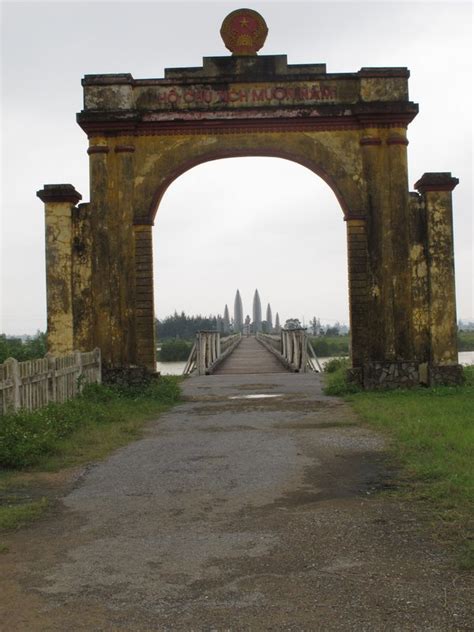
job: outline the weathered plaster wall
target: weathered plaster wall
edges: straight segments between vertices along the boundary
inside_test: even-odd
[[[94,305],[92,324],[92,337],[100,346],[106,363],[112,367],[137,363],[135,319],[136,312],[135,283],[135,262],[133,229],[134,219],[134,190],[133,186],[134,174],[132,153],[110,145],[105,138],[95,139],[90,151],[91,202],[92,264],[92,301]]]
[[[48,347],[50,352],[58,355],[70,353],[73,349],[74,344],[73,335],[73,325],[72,266],[71,256],[73,235],[71,215],[72,213],[71,204],[67,202],[48,204],[46,208],[46,221],[47,267],[49,271],[47,290],[48,320]]]
[[[73,217],[75,210],[75,206],[82,196],[71,185],[62,184],[58,185],[47,185],[36,193],[45,204],[45,234],[46,256],[48,340],[48,350],[52,353],[57,355],[70,353],[74,350],[74,301],[73,276],[73,259],[72,255],[74,239]]]
[[[197,164],[217,158],[254,155],[283,157],[303,164],[323,177],[333,189],[346,213],[362,211],[366,205],[365,182],[362,171],[358,132],[353,130],[334,132],[282,132],[244,132],[229,134],[216,134],[149,136],[139,136],[134,139],[135,191],[135,221],[146,219],[152,221],[160,200],[168,185],[182,173]],[[124,139],[113,139],[119,145]]]
[[[92,281],[92,237],[90,204],[81,204],[76,208],[72,208],[72,224],[73,230],[72,253],[72,283],[73,305],[73,332],[74,350],[89,350],[94,348],[92,332],[92,318],[93,310],[91,285]]]
[[[427,222],[430,310],[431,355],[433,365],[449,365],[457,363],[457,327],[456,312],[452,217],[451,192],[445,191],[426,191],[425,196]]]

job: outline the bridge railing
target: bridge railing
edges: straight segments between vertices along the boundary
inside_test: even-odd
[[[285,365],[290,371],[297,372],[318,372],[322,371],[321,366],[308,337],[305,329],[282,329],[280,335],[265,334],[260,332],[256,334],[257,339]]]
[[[234,350],[241,340],[241,332],[232,335],[221,337],[221,333],[214,331],[201,331],[196,334],[196,339],[187,362],[183,371],[183,375],[194,373],[198,375],[207,375],[212,374],[219,364]]]

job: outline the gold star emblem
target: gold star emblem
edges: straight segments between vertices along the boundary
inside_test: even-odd
[[[243,17],[240,21],[241,26],[246,27],[248,25],[248,21],[247,18]]]

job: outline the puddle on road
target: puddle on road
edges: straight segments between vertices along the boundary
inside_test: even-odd
[[[247,395],[242,395],[230,396],[229,399],[243,399],[245,400],[252,399],[277,398],[283,396],[283,394],[251,394]]]

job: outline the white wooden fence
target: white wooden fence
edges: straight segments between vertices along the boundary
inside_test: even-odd
[[[183,371],[183,375],[188,375],[196,371],[198,375],[207,375],[212,374],[217,367],[238,345],[241,341],[241,332],[221,338],[221,333],[214,331],[201,331],[196,334],[196,341],[193,346]]]
[[[12,358],[7,359],[0,367],[0,415],[10,412],[15,412],[21,409],[33,410],[44,406],[52,402],[61,403],[77,396],[82,390],[85,384],[101,383],[101,358],[100,349],[96,348],[92,351],[84,353],[76,352],[66,356],[58,357],[48,354],[42,359],[19,362]]]
[[[282,328],[279,335],[264,334],[261,332],[257,332],[256,336],[260,343],[281,360],[284,365],[293,372],[305,372],[309,371],[318,372],[322,372],[322,368],[308,337],[305,329],[300,328],[296,329],[286,329]]]

